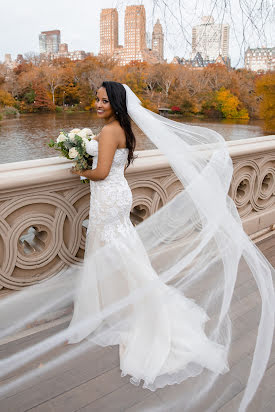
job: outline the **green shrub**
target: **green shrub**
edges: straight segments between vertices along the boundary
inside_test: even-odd
[[[8,118],[16,116],[19,116],[19,111],[15,107],[5,106],[5,107],[1,109],[1,114],[3,118]]]
[[[23,98],[23,99],[27,104],[31,104],[34,103],[35,99],[35,91],[33,90],[31,90],[26,93],[25,94]]]

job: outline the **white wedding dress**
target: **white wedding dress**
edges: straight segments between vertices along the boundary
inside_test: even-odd
[[[74,312],[70,327],[92,318],[96,312],[100,313],[104,307],[116,302],[139,287],[144,287],[152,280],[155,285],[149,289],[148,293],[119,315],[124,318],[122,330],[118,320],[113,318],[100,320],[96,323],[84,322],[86,326],[73,334],[68,343],[76,343],[87,337],[102,345],[120,344],[120,366],[123,376],[130,375],[132,384],[138,384],[144,379],[143,387],[154,390],[167,384],[167,375],[170,375],[169,384],[178,383],[190,376],[197,376],[205,367],[216,373],[224,373],[228,370],[225,347],[207,338],[204,332],[204,324],[209,319],[205,311],[174,288],[163,283],[154,270],[136,230],[130,221],[130,212],[132,204],[131,190],[124,176],[124,168],[128,154],[128,149],[116,149],[110,172],[106,179],[99,181],[89,181],[91,190],[89,224],[88,226],[84,262],[100,248],[107,244],[113,245],[121,256],[122,264],[116,278],[106,279],[94,278],[99,272],[92,267],[86,266],[81,284],[76,293],[74,304]],[[97,164],[98,144],[97,140],[91,140],[86,149],[88,153],[94,156],[93,169]],[[97,327],[102,329],[101,338],[91,335],[95,329],[99,335]],[[128,243],[131,238],[131,246],[128,250]],[[131,255],[134,249],[135,256]],[[125,322],[128,317],[130,322]],[[124,327],[127,323],[128,330]]]
[[[134,228],[131,222],[132,193],[123,173],[129,149],[118,149],[115,153],[110,172],[105,180],[90,182],[91,200],[84,261],[63,269],[54,276],[0,300],[0,339],[28,330],[29,324],[44,324],[52,315],[62,316],[73,308],[73,316],[68,327],[64,324],[61,329],[51,328],[47,338],[42,334],[33,340],[26,341],[26,348],[10,353],[0,361],[0,378],[3,377],[0,388],[0,398],[33,381],[42,383],[48,371],[58,376],[60,365],[83,354],[92,377],[95,365],[89,354],[102,346],[119,345],[121,375],[128,375],[132,383],[137,385],[143,380],[143,387],[152,390],[161,388],[156,395],[163,395],[161,410],[200,412],[217,410],[232,398],[232,391],[243,393],[233,398],[239,411],[244,412],[256,393],[268,365],[274,332],[274,288],[275,270],[245,232],[235,204],[228,194],[233,174],[233,163],[224,138],[213,130],[172,121],[142,107],[140,100],[127,85],[123,85],[126,91],[127,112],[132,120],[155,145],[165,157],[165,172],[160,168],[146,179],[137,172],[134,184],[145,188],[142,198],[155,212]],[[81,219],[85,217],[86,208],[78,202],[83,195],[81,185],[77,191],[72,180],[72,191],[67,192],[74,209],[68,210],[68,219],[77,231],[81,229]],[[234,364],[242,346],[246,346],[250,327],[257,342],[249,342],[254,350],[241,363],[241,380]],[[94,156],[93,168],[97,166],[98,142],[93,140],[88,143],[87,151]],[[243,291],[252,288],[249,301],[242,297]],[[177,387],[165,387],[197,375]],[[42,357],[43,369],[36,366]],[[167,173],[168,163],[174,174]],[[53,253],[57,253],[54,242]],[[76,251],[80,244],[74,244]],[[64,347],[66,341],[72,344]],[[15,379],[8,379],[16,373]]]

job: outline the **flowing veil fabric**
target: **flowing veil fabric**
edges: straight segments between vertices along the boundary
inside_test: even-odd
[[[0,361],[0,376],[6,379],[0,389],[1,396],[5,396],[28,382],[59,367],[64,362],[100,346],[120,344],[121,368],[126,367],[132,383],[137,384],[144,379],[144,388],[161,391],[166,385],[180,384],[180,390],[165,398],[159,410],[216,411],[226,398],[227,392],[235,383],[235,377],[227,367],[227,358],[239,345],[238,332],[249,320],[249,310],[242,309],[242,323],[235,322],[234,309],[242,304],[239,298],[241,288],[249,287],[254,283],[257,287],[256,303],[261,301],[261,313],[255,313],[256,328],[253,333],[257,337],[253,357],[242,367],[244,391],[238,406],[240,411],[246,410],[258,387],[267,366],[271,348],[274,328],[274,269],[245,233],[236,206],[228,194],[233,168],[225,140],[218,133],[202,127],[188,126],[162,117],[142,107],[139,99],[125,84],[128,114],[137,125],[167,158],[184,189],[154,214],[136,227],[133,232],[123,233],[113,241],[101,245],[91,253],[86,253],[83,265],[73,265],[62,273],[0,301],[0,338],[7,337],[25,328],[30,323],[46,319],[49,313],[69,308],[82,290],[90,290],[81,304],[75,305],[74,322],[45,339],[38,341]],[[165,369],[170,337],[177,331],[184,331],[191,352],[197,353],[197,357],[190,361],[189,351],[185,358],[174,353],[168,364],[174,367]],[[35,360],[45,356],[43,368],[37,369]],[[198,354],[207,349],[209,364]],[[203,326],[208,340],[196,332]],[[75,345],[62,346],[66,340],[80,342]],[[219,385],[219,381],[227,376],[227,387]],[[215,390],[215,400],[209,401],[208,393]],[[128,342],[127,353],[122,352],[124,341]],[[144,364],[134,363],[144,357]]]

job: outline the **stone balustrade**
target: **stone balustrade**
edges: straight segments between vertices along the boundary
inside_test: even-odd
[[[71,162],[65,159],[55,157],[51,158],[5,164],[0,166],[0,294],[5,294],[12,290],[17,290],[53,275],[72,263],[81,262],[84,254],[86,230],[90,201],[89,184],[80,184],[79,177],[70,173]],[[256,138],[227,142],[234,166],[234,172],[229,192],[237,207],[246,232],[255,242],[274,233],[275,227],[275,135]],[[183,189],[163,155],[157,150],[139,152],[135,163],[127,169],[126,175],[133,194],[133,202],[131,217],[133,223],[137,224],[155,212]]]

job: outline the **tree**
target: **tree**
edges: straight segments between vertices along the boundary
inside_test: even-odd
[[[31,90],[25,93],[23,99],[27,104],[31,104],[34,103],[35,99],[35,92],[32,88]]]
[[[233,94],[237,96],[244,106],[248,112],[250,118],[259,118],[259,113],[260,99],[256,92],[256,85],[255,83],[258,77],[257,73],[253,72],[249,70],[242,69],[238,69],[230,72],[230,82],[228,87]]]
[[[260,106],[260,113],[263,118],[265,123],[265,127],[266,131],[271,132],[275,132],[275,73],[271,72],[261,76],[256,83],[256,91],[258,95],[261,95],[262,99]]]
[[[31,51],[24,54],[24,60],[30,63],[31,63],[36,66],[39,66],[41,62],[41,58],[39,53],[36,53]]]
[[[0,89],[0,106],[13,106],[15,104],[15,100],[12,95],[8,92]]]
[[[63,68],[52,66],[48,67],[44,67],[43,72],[44,77],[45,75],[45,80],[48,86],[52,96],[52,102],[54,106],[55,104],[55,92],[56,88],[63,85],[64,84],[63,77]]]
[[[34,109],[38,111],[52,111],[56,108],[55,107],[53,103],[47,93],[47,90],[41,84],[37,83],[34,86],[35,95],[35,99],[33,105]]]
[[[21,73],[25,73],[32,70],[33,68],[33,64],[31,62],[23,61],[23,62],[17,65],[13,70],[13,71],[18,77]]]
[[[154,99],[154,96],[157,90],[158,85],[157,76],[156,70],[154,65],[148,65],[144,78],[144,82],[146,83],[146,89],[150,99]]]
[[[6,65],[5,65],[1,63],[0,64],[0,86],[5,83],[5,82],[7,75],[7,70],[8,72]]]
[[[175,65],[173,64],[160,64],[156,65],[156,71],[157,83],[161,88],[164,92],[166,97],[168,97],[169,92],[172,85],[176,78],[176,74]]]
[[[115,64],[108,58],[91,56],[87,58],[83,61],[77,62],[75,67],[74,74],[75,77],[79,83],[81,91],[83,88],[83,84],[86,88],[88,86],[93,96],[95,95],[96,91],[102,82],[107,79],[112,80],[114,76],[112,70]],[[82,101],[82,95],[81,98]]]
[[[178,106],[183,114],[195,114],[202,113],[206,116],[217,117],[247,117],[246,110],[251,118],[259,118],[259,105],[264,96],[256,92],[255,80],[260,76],[248,70],[230,70],[225,66],[217,64],[198,69],[178,64],[152,64],[134,61],[125,66],[119,66],[109,58],[90,56],[80,61],[72,61],[68,59],[57,59],[49,62],[45,61],[38,66],[30,62],[23,61],[16,69],[7,71],[6,67],[0,64],[0,88],[11,95],[15,100],[20,111],[26,112],[36,110],[53,110],[54,104],[61,105],[66,104],[78,106],[87,110],[93,109],[96,91],[101,84],[106,79],[128,84],[146,107],[155,110],[162,106]],[[220,92],[222,87],[228,91],[224,93]],[[50,97],[51,105],[47,104]]]
[[[126,83],[139,97],[143,94],[147,87],[146,81],[145,80],[148,64],[145,62],[132,61],[128,65],[124,67],[122,80],[121,78],[122,83]]]
[[[6,90],[8,92],[15,98],[17,97],[18,93],[19,87],[16,74],[11,70],[10,70],[5,77],[5,81],[3,85],[2,84],[2,89]]]
[[[223,117],[228,118],[236,118],[249,119],[248,111],[244,108],[243,108],[237,96],[233,95],[230,91],[222,87],[217,93],[216,91],[215,99],[217,103],[217,107],[220,112],[222,113]]]
[[[178,43],[185,54],[190,50],[191,42],[190,30],[195,21],[199,22],[198,16],[218,16],[220,23],[230,22],[231,29],[233,32],[233,36],[236,40],[236,46],[239,47],[240,57],[251,43],[251,39],[254,43],[265,44],[270,35],[272,38],[273,20],[273,4],[272,0],[219,0],[195,1],[190,8],[190,0],[152,0],[154,13],[157,10],[157,17],[163,16],[161,19],[164,26],[165,37],[167,46],[174,50],[175,43]]]
[[[79,104],[80,100],[81,100],[80,95],[80,87],[75,78],[73,69],[71,65],[67,64],[68,65],[64,65],[62,73],[62,85],[57,87],[55,95],[56,103],[59,105],[67,104],[72,105]]]
[[[210,90],[216,91],[220,89],[221,87],[230,88],[231,78],[230,72],[226,66],[219,64],[209,64],[202,72],[202,73],[205,79],[205,83],[206,83]]]
[[[25,70],[13,71],[13,75],[15,76],[15,80],[16,88],[14,92],[18,101],[22,101],[26,104],[23,105],[24,109],[23,111],[27,111],[28,106],[31,109],[29,105],[33,103],[35,97],[34,84],[40,83],[39,78],[40,69],[32,64],[28,64],[20,67]],[[21,105],[20,108],[21,111]]]
[[[171,107],[171,110],[175,112],[179,111],[184,115],[188,115],[193,112],[194,112],[195,108],[193,103],[186,89],[185,90],[179,89],[177,89],[170,92],[169,96],[169,100],[168,100]],[[181,110],[176,110],[175,108],[179,108]]]

